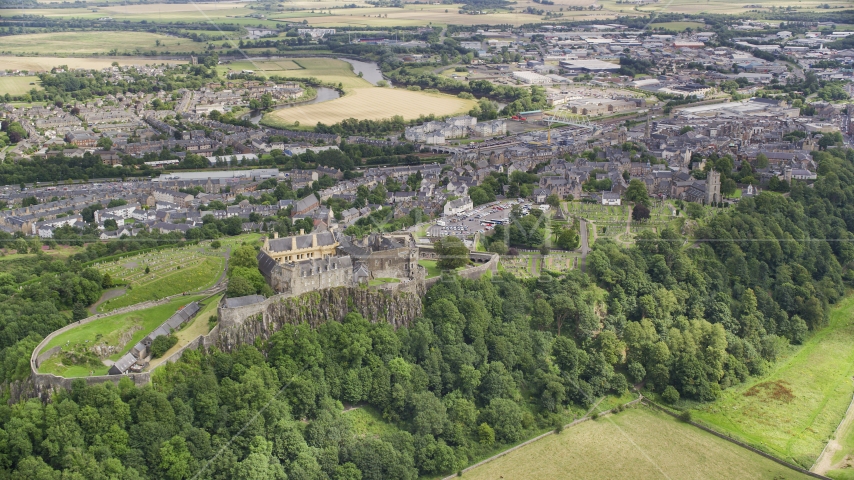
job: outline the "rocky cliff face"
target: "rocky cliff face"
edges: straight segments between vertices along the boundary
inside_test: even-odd
[[[221,324],[217,345],[223,350],[231,351],[241,344],[252,344],[258,339],[267,339],[284,325],[306,322],[315,327],[325,322],[340,321],[351,311],[357,312],[373,323],[388,322],[396,328],[408,324],[415,318],[422,314],[422,305],[419,296],[407,292],[395,293],[360,288],[336,287],[281,299],[271,303],[261,312],[228,325]]]

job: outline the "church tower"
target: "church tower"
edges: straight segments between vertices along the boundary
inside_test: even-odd
[[[714,170],[708,172],[706,183],[706,189],[705,204],[710,205],[721,201],[721,197],[720,188],[721,186],[720,173]]]

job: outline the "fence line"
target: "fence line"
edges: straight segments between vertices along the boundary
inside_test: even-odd
[[[811,477],[826,480],[831,480],[830,478],[810,471],[759,449],[734,438],[693,421],[687,421],[687,423],[706,432],[760,455],[781,465]],[[648,399],[645,399],[644,403],[675,418],[680,418],[676,414]]]
[[[493,456],[483,460],[462,470],[461,474],[505,456],[525,446],[529,445],[546,437],[555,434],[555,430],[551,430],[519,444],[509,448]],[[593,418],[588,414],[562,427],[562,429],[566,429],[587,421]],[[639,403],[644,399],[643,395],[639,393],[638,398],[622,405],[624,407],[632,406]],[[456,473],[443,478],[442,480],[450,480],[458,476]],[[613,412],[614,408],[605,412],[600,412],[598,416],[606,415]]]

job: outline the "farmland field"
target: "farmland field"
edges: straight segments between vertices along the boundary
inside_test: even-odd
[[[326,58],[294,58],[296,59],[270,61],[264,60],[245,60],[229,63],[219,67],[222,73],[229,71],[238,71],[246,69],[257,71],[267,76],[276,75],[289,77],[316,78],[324,82],[337,85],[340,83],[344,89],[372,87],[370,83],[355,74],[350,64],[341,60]]]
[[[792,479],[809,478],[774,462],[647,407],[637,407],[594,421],[588,421],[565,430],[560,435],[551,435],[500,458],[463,474],[463,478],[474,480],[555,478],[710,479],[732,478],[747,479]]]
[[[131,284],[132,288],[119,297],[107,301],[99,307],[99,311],[106,312],[148,300],[155,300],[172,295],[200,290],[213,284],[220,276],[224,267],[224,260],[221,253],[204,251],[196,247],[184,247],[122,258],[115,261],[95,265],[103,273],[109,273],[114,282]],[[145,273],[145,268],[149,268],[149,274]]]
[[[349,118],[381,120],[398,114],[408,120],[416,118],[423,114],[450,115],[466,112],[474,106],[474,100],[466,100],[444,94],[417,92],[401,89],[367,87],[354,89],[345,96],[335,100],[309,105],[304,105],[275,111],[264,116],[265,123],[272,125],[291,126],[297,121],[306,126],[312,126],[318,123],[333,124]]]
[[[153,51],[162,52],[168,51],[181,52],[203,50],[206,44],[193,42],[189,39],[143,32],[56,32],[52,33],[6,36],[0,38],[0,53],[9,54],[68,55],[85,55],[107,53],[114,50],[119,53],[140,51],[145,52]],[[149,63],[157,63],[152,59]],[[160,45],[155,44],[159,41]]]
[[[659,28],[663,28],[669,30],[679,31],[683,31],[688,28],[692,28],[694,31],[698,31],[698,29],[702,29],[706,26],[704,23],[696,22],[665,22],[661,23],[652,23],[647,26],[652,29]]]
[[[695,417],[719,430],[756,445],[761,445],[784,459],[791,459],[808,468],[815,461],[845,413],[854,392],[851,378],[854,373],[854,349],[850,348],[854,340],[854,296],[849,295],[832,310],[829,325],[818,332],[789,357],[777,363],[767,375],[725,391],[719,401],[696,408]]]
[[[112,62],[118,62],[121,66],[134,65],[177,64],[188,63],[185,61],[163,60],[141,57],[123,57],[75,58],[41,56],[33,57],[0,56],[0,64],[5,68],[16,70],[24,70],[32,72],[48,71],[57,66],[65,65],[72,69],[76,68],[93,69],[103,69],[111,66]],[[8,39],[15,37],[4,37]]]
[[[181,307],[203,297],[197,296],[189,296],[176,299],[164,305],[128,313],[101,318],[63,333],[50,341],[42,351],[45,351],[56,346],[63,346],[62,352],[43,362],[38,371],[44,373],[51,373],[67,377],[86,376],[92,372],[96,375],[106,374],[109,367],[100,363],[95,355],[88,350],[96,345],[115,348],[114,352],[106,357],[112,360],[116,360],[126,353],[137,343],[176,312]]]
[[[637,7],[636,11],[645,14],[656,12],[695,14],[705,13],[737,15],[755,9],[746,9],[744,5],[760,5],[762,10],[770,11],[772,6],[779,9],[791,6],[798,8],[798,11],[827,11],[822,9],[822,5],[826,4],[833,8],[845,7],[850,9],[850,2],[842,0],[835,0],[824,2],[814,0],[810,1],[799,1],[791,0],[777,1],[763,0],[751,2],[728,0],[718,0],[707,2],[697,2],[693,0],[675,0],[654,4],[650,4]],[[608,10],[615,10],[622,5],[618,5],[615,0],[605,0],[604,8]]]
[[[26,76],[22,77],[0,77],[0,96],[8,93],[11,95],[22,95],[28,92],[34,88],[38,90],[42,90],[42,87],[39,82],[39,78],[34,76]]]

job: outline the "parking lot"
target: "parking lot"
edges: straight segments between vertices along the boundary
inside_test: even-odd
[[[523,208],[523,214],[527,214],[527,209],[534,206],[530,203],[520,199],[518,200],[504,200],[478,206],[471,210],[456,215],[444,216],[434,225],[428,229],[428,236],[435,237],[453,235],[460,237],[467,237],[479,232],[487,233],[494,228],[495,222],[507,222],[513,205],[521,204]],[[484,225],[484,223],[492,223],[492,225]]]

